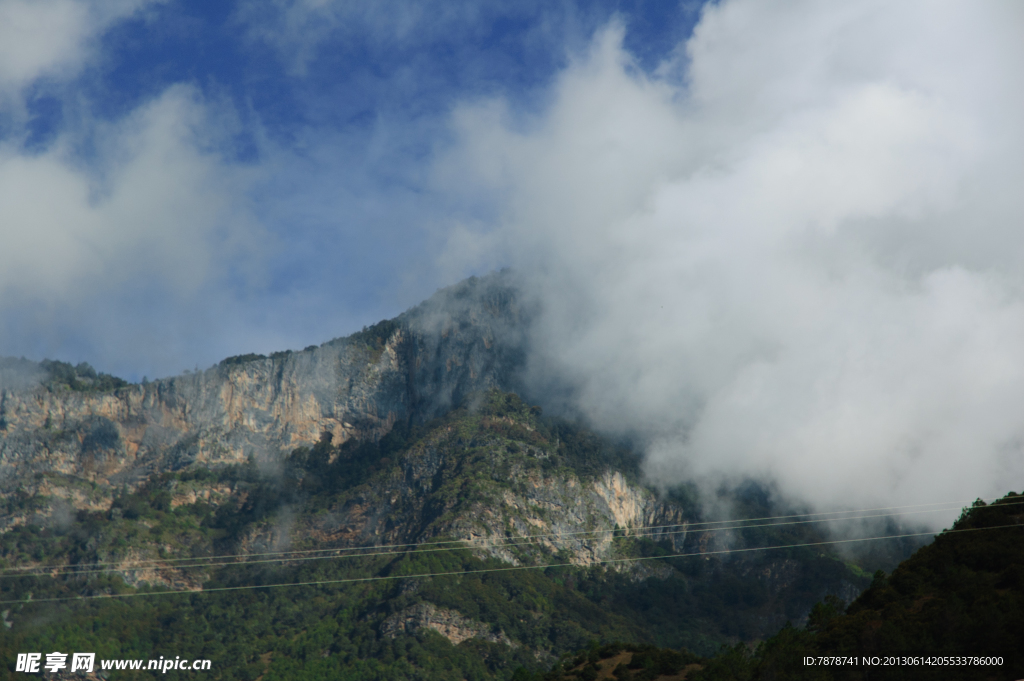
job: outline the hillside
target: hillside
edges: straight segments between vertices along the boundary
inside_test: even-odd
[[[753,552],[735,561],[701,554],[734,542],[781,544],[821,539],[815,530],[800,526],[768,527],[727,534],[689,527],[702,520],[701,509],[682,493],[666,499],[640,484],[634,455],[570,423],[544,417],[513,394],[491,391],[478,405],[376,441],[331,443],[329,434],[311,448],[296,448],[277,471],[262,470],[255,464],[164,473],[134,491],[117,494],[109,511],[79,511],[59,525],[20,525],[1,536],[5,574],[2,589],[9,625],[0,635],[5,653],[61,645],[76,650],[89,645],[108,657],[154,657],[166,651],[213,660],[221,678],[318,678],[510,678],[517,667],[541,672],[557,657],[595,641],[647,642],[709,654],[726,641],[764,638],[790,619],[800,619],[825,594],[855,594],[868,580],[836,557],[805,549]],[[47,602],[43,599],[141,593],[155,590],[182,591],[142,597]],[[316,581],[324,585],[220,592],[216,589]],[[406,576],[467,571],[471,574],[422,578]],[[207,561],[205,555],[240,555],[225,561]],[[380,578],[351,584],[334,580]]]
[[[1012,493],[992,504],[976,503],[947,531],[898,566],[889,576],[877,572],[869,588],[847,607],[831,598],[816,606],[805,630],[788,627],[761,645],[753,655],[742,645],[719,657],[695,678],[708,681],[772,679],[776,680],[947,679],[1010,680],[1024,678],[1024,525],[1024,495]],[[806,666],[804,658],[830,655],[847,661],[841,666]],[[882,660],[877,666],[864,665],[864,657]]]

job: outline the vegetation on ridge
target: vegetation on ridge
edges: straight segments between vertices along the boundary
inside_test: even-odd
[[[43,385],[53,392],[63,389],[81,392],[109,392],[130,385],[125,380],[109,374],[96,371],[87,361],[75,365],[65,362],[44,359],[39,366],[48,374]]]

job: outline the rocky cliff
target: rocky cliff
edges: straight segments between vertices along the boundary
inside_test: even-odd
[[[625,473],[608,467],[600,452],[590,454],[597,461],[586,470],[554,429],[515,395],[491,389],[473,409],[461,408],[434,422],[416,438],[391,449],[371,443],[332,445],[324,438],[311,450],[301,448],[272,471],[249,465],[225,469],[220,473],[198,470],[154,476],[137,494],[119,497],[109,512],[93,513],[104,520],[86,540],[94,557],[112,568],[128,585],[159,584],[176,588],[195,588],[210,576],[206,569],[184,569],[162,562],[165,557],[231,553],[243,562],[288,551],[347,559],[353,549],[383,550],[442,541],[441,550],[450,550],[453,539],[477,554],[517,566],[556,563],[585,567],[628,556],[637,538],[664,542],[675,551],[716,545],[715,536],[687,531],[692,516],[642,484],[634,471]],[[639,580],[666,573],[664,566],[625,562],[609,564]],[[129,551],[118,539],[133,535]]]
[[[318,545],[341,547],[422,543],[441,538],[455,538],[485,554],[515,565],[543,563],[553,557],[583,567],[620,556],[618,539],[636,535],[635,528],[642,528],[645,539],[666,540],[672,548],[682,548],[688,537],[688,517],[681,508],[663,500],[636,478],[606,467],[581,475],[559,442],[536,421],[517,397],[491,391],[477,414],[455,413],[406,450],[380,462],[374,475],[336,496],[328,507],[287,527],[288,536],[282,536],[281,524],[270,519],[254,530],[249,543],[262,551],[286,541],[291,546],[306,537],[315,537]],[[495,416],[495,404],[505,411],[511,401],[513,408]],[[341,468],[347,463],[341,458],[334,465]],[[320,474],[329,480],[330,472]]]
[[[104,504],[105,491],[126,485],[132,488],[155,472],[180,470],[195,464],[214,466],[247,461],[274,462],[296,446],[315,443],[323,432],[331,432],[336,443],[353,438],[378,439],[399,422],[422,421],[444,413],[470,393],[511,383],[522,356],[522,329],[527,317],[518,301],[510,275],[503,273],[480,279],[474,278],[439,292],[428,301],[396,318],[349,336],[300,351],[231,358],[210,369],[97,394],[52,384],[44,386],[44,371],[0,371],[0,495],[15,492],[63,496],[82,509]]]
[[[208,370],[102,392],[76,389],[48,378],[44,367],[9,361],[0,394],[0,492],[8,501],[8,512],[0,517],[0,532],[22,525],[52,526],[80,511],[109,513],[111,547],[126,529],[116,498],[141,489],[163,489],[168,495],[167,509],[199,507],[242,509],[260,495],[279,498],[282,491],[265,481],[289,473],[288,504],[253,515],[237,537],[235,547],[248,554],[284,546],[347,547],[428,541],[440,537],[459,538],[484,553],[514,564],[547,560],[555,553],[577,565],[589,565],[616,556],[613,529],[682,523],[666,536],[674,546],[685,538],[683,511],[658,500],[653,491],[603,463],[590,475],[581,475],[566,460],[555,435],[539,433],[538,409],[500,390],[514,384],[523,360],[528,312],[520,302],[510,274],[502,273],[448,288],[397,318],[303,351],[231,358]],[[195,539],[137,542],[129,552],[103,548],[104,540],[92,541],[101,558],[115,562],[125,583],[199,584],[204,575],[185,576],[178,570],[153,571],[145,559],[172,552],[199,550]],[[352,462],[346,443],[375,443],[397,427],[401,431],[448,415],[448,419],[388,458],[377,449]],[[235,468],[253,463],[264,481],[255,487],[244,480],[173,476],[191,470]],[[291,509],[326,491],[321,485],[312,492],[308,480],[319,477],[336,493],[323,513],[294,515]],[[287,459],[291,451],[329,441],[327,459],[314,471]],[[472,394],[477,403],[453,413]],[[535,538],[526,544],[508,539],[527,535]]]

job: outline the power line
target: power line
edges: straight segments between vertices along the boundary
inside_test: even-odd
[[[533,540],[514,542],[504,540],[483,546],[471,544],[464,539],[440,542],[413,544],[411,549],[313,556],[306,555],[281,557],[264,559],[213,563],[171,564],[157,559],[134,565],[125,565],[118,563],[91,564],[96,565],[112,565],[120,567],[97,567],[93,569],[77,569],[75,565],[50,568],[35,568],[36,571],[5,575],[7,577],[27,577],[89,574],[146,570],[202,568],[208,567],[243,566],[272,563],[294,563],[316,560],[405,555],[414,553],[418,554],[487,548],[507,548],[535,545]],[[710,528],[698,531],[702,533],[829,522],[836,519],[826,518]],[[684,534],[693,531],[691,526],[686,529],[643,534],[648,530],[679,525],[629,528],[623,537],[663,537],[667,535]],[[890,517],[888,513],[846,517],[842,520],[858,520],[885,517]],[[596,530],[586,534],[599,535],[624,531],[620,530]],[[955,506],[921,511],[925,513],[955,510]],[[459,546],[438,546],[438,544],[449,544],[453,541],[459,541]],[[340,549],[320,549],[316,551],[327,553]],[[560,535],[536,535],[545,538]],[[277,555],[273,554],[247,554],[252,555]],[[369,550],[376,547],[361,547]],[[573,531],[572,535],[582,534]],[[88,563],[82,566],[91,567]]]
[[[139,592],[127,594],[101,594],[86,596],[45,598],[33,600],[3,600],[0,604],[57,602],[189,594],[195,595],[218,592],[355,583],[404,579],[417,579],[450,576],[463,576],[488,573],[530,570],[541,570],[564,567],[581,567],[571,563],[558,563],[546,565],[519,566],[405,575],[390,575],[262,585],[248,585],[225,587],[216,587],[194,591]],[[613,559],[596,561],[588,566],[614,564],[674,558],[696,557],[826,545],[925,536],[934,533],[922,532],[871,537],[811,542],[765,547],[755,547],[684,553],[660,556]],[[1023,527],[1020,523],[990,527],[947,530],[942,535],[948,534]]]
[[[907,509],[923,509],[917,513],[928,513],[955,510],[965,503],[973,503],[975,500],[871,508],[771,516],[755,518],[670,524],[599,530],[584,530],[555,533],[506,536],[503,541],[526,539],[528,544],[537,539],[554,538],[558,539],[580,535],[587,535],[682,528],[681,532],[694,531],[713,531],[765,526],[738,524],[795,518],[818,518],[794,523],[770,523],[775,525],[851,520],[889,516],[893,513],[883,513],[871,516],[850,515],[878,511],[899,511]],[[422,546],[440,546],[448,544],[459,544],[451,550],[462,549],[467,540],[458,539],[427,542],[382,545],[236,554],[227,554],[205,557],[199,556],[150,560],[142,565],[134,566],[133,569],[146,569],[150,567],[175,567],[172,563],[203,560],[210,561],[268,556],[299,556],[315,553],[335,552],[339,554],[343,552],[359,555],[382,555],[381,549],[409,548],[413,551]],[[30,574],[43,574],[48,570],[66,570],[71,567],[68,563],[59,565],[11,567],[0,571],[0,575],[17,576],[9,573],[21,571],[35,571]],[[267,562],[281,562],[285,560],[300,560],[300,558],[281,558],[276,560],[258,561],[249,560],[242,563],[212,563],[181,566],[176,567],[198,567],[205,565],[213,566]],[[123,563],[116,561],[73,564],[77,567],[119,566]],[[727,524],[733,525],[720,528],[711,526]],[[676,534],[680,532],[663,532],[660,534]],[[341,557],[337,555],[314,557]],[[90,572],[101,572],[106,570],[96,570]],[[1007,502],[1012,504],[1024,502]]]
[[[6,575],[11,577],[65,574],[87,574],[103,572],[154,569],[181,569],[197,567],[214,567],[341,558],[449,551],[479,548],[494,548],[513,547],[533,544],[535,539],[560,538],[585,534],[593,536],[622,532],[624,536],[654,537],[698,531],[707,532],[766,527],[774,527],[834,521],[835,517],[804,520],[728,526],[694,530],[694,525],[706,525],[710,523],[646,526],[605,530],[577,531],[558,534],[524,535],[516,537],[508,537],[487,546],[475,546],[466,540],[451,540],[413,544],[390,545],[396,547],[414,547],[403,551],[390,550],[338,555],[339,552],[355,550],[370,551],[388,547],[388,545],[346,548],[327,548],[296,552],[258,553],[172,559],[154,559],[128,566],[116,562],[10,568],[24,573]],[[185,560],[223,560],[233,558],[246,558],[264,555],[285,556],[271,559],[213,563],[173,564]],[[858,520],[890,516],[886,513],[845,517],[838,520]],[[928,513],[955,510],[953,506],[919,512]],[[655,533],[649,531],[680,526],[685,529]],[[712,521],[716,523],[730,522],[745,523],[755,519],[742,519],[734,521]],[[335,555],[308,556],[304,554],[316,552]],[[86,570],[79,567],[119,566]],[[790,518],[799,516],[775,516],[775,518]],[[528,539],[524,542],[515,542],[514,539]],[[454,543],[458,546],[445,546]]]

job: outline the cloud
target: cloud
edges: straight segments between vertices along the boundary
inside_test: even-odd
[[[237,130],[230,105],[205,99],[192,86],[174,85],[116,120],[94,118],[94,103],[79,91],[74,81],[102,55],[101,35],[108,29],[158,3],[145,0],[127,0],[103,3],[65,0],[31,2],[11,1],[0,4],[0,110],[8,123],[0,140],[0,237],[5,245],[0,251],[0,346],[6,351],[37,356],[66,351],[69,343],[96,353],[83,358],[117,370],[118,358],[142,354],[151,344],[155,304],[194,305],[197,299],[223,299],[222,291],[209,291],[214,280],[222,290],[225,273],[242,278],[254,275],[255,249],[249,245],[260,232],[243,203],[254,173],[227,160],[222,148]],[[66,110],[61,123],[49,132],[45,145],[30,145],[29,101],[41,92],[59,99]]]
[[[0,353],[92,361],[105,370],[133,375],[167,373],[192,365],[194,354],[182,349],[182,337],[208,327],[209,317],[227,318],[233,292],[259,277],[261,228],[248,209],[246,193],[255,176],[254,170],[232,161],[227,148],[239,128],[232,105],[202,95],[192,85],[174,85],[114,118],[96,117],[104,103],[93,100],[82,80],[92,80],[106,56],[103,36],[118,23],[141,16],[161,0],[45,0],[0,2],[0,241]],[[51,120],[35,120],[40,99],[62,113]]]
[[[66,77],[80,70],[91,55],[90,50],[96,37],[106,28],[116,21],[123,19],[160,0],[121,0],[98,2],[84,2],[80,0],[5,0],[0,6],[0,95],[16,92],[40,77]]]
[[[233,286],[258,284],[259,264],[267,237],[249,209],[247,190],[257,178],[257,171],[228,161],[220,150],[233,131],[230,110],[203,99],[189,86],[173,86],[126,117],[112,122],[88,120],[77,130],[66,130],[42,152],[28,153],[14,139],[0,145],[0,208],[4,216],[0,235],[6,247],[0,251],[0,310],[4,312],[3,345],[46,354],[61,348],[69,334],[96,344],[90,360],[106,367],[123,355],[139,361],[149,352],[152,364],[142,370],[169,369],[158,357],[166,348],[153,347],[155,325],[203,324],[202,317],[228,304]],[[170,371],[182,369],[179,356]]]
[[[69,138],[36,155],[27,154],[11,143],[0,148],[0,197],[5,217],[4,242],[9,245],[0,256],[0,291],[24,290],[38,296],[69,296],[86,280],[102,280],[114,287],[142,274],[162,277],[179,289],[188,290],[204,280],[209,272],[212,254],[206,249],[209,232],[230,222],[231,179],[223,175],[217,155],[202,148],[204,141],[195,129],[205,126],[203,105],[189,88],[176,86],[114,126],[100,124],[98,133],[99,161],[92,168],[80,162]]]
[[[1024,232],[1024,206],[1012,189],[1024,183],[1024,127],[1016,114],[1024,107],[1024,48],[1017,38],[1024,27],[1024,11],[1015,5],[992,3],[796,3],[784,6],[736,0],[706,6],[692,37],[652,75],[645,75],[621,47],[623,29],[614,23],[557,79],[549,108],[537,116],[518,114],[500,99],[467,103],[452,118],[458,141],[436,167],[437,186],[466,201],[465,218],[449,243],[445,263],[470,263],[486,246],[502,249],[535,286],[545,310],[534,333],[534,380],[570,386],[569,405],[606,430],[634,434],[646,442],[649,470],[656,479],[765,477],[794,498],[824,506],[926,503],[1000,494],[1024,484]],[[488,196],[494,221],[474,220],[479,196]]]

